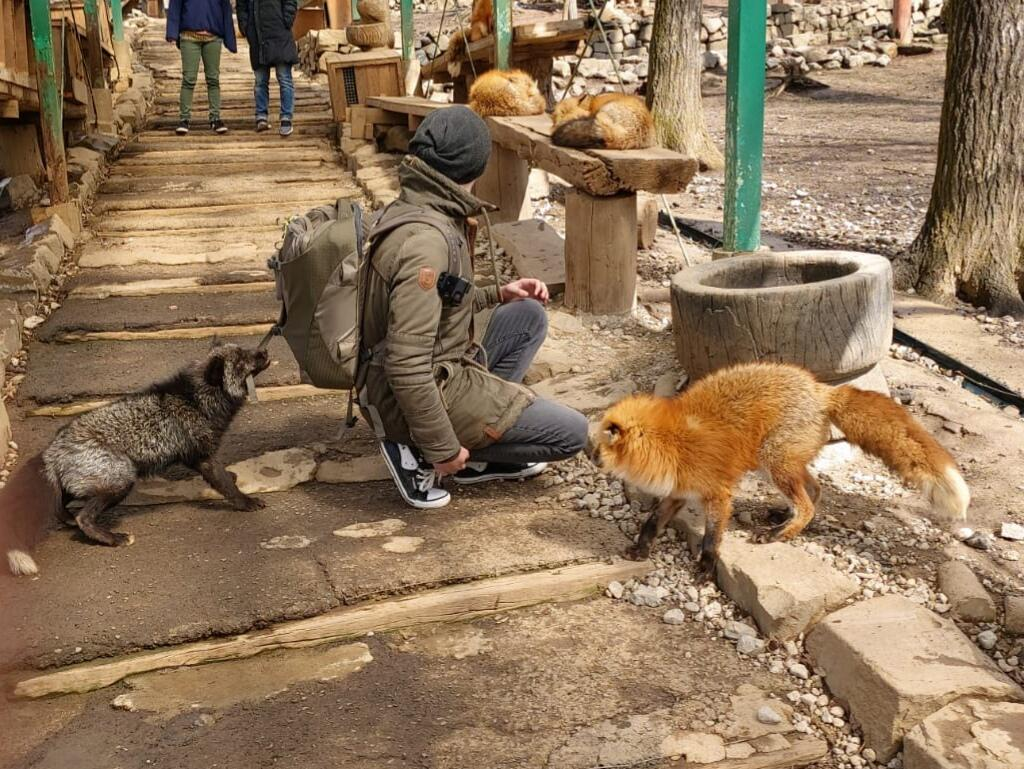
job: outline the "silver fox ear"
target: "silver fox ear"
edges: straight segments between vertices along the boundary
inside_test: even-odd
[[[225,368],[225,361],[223,357],[218,355],[214,355],[209,358],[204,373],[204,379],[208,385],[218,388],[222,387],[224,382]]]
[[[216,335],[212,338],[209,349],[212,351],[215,350],[223,344],[223,343],[219,335]]]

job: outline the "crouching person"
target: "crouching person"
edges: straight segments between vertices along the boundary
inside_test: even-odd
[[[362,329],[366,378],[361,398],[364,414],[382,436],[381,452],[405,501],[416,508],[435,508],[447,505],[451,496],[436,482],[440,476],[451,476],[456,483],[467,484],[496,479],[528,478],[542,472],[547,462],[567,459],[586,447],[587,425],[584,415],[559,404],[540,399],[520,383],[546,335],[547,287],[539,280],[522,279],[501,287],[474,287],[469,218],[479,215],[487,204],[470,194],[470,186],[484,171],[492,143],[485,123],[467,108],[459,106],[434,111],[420,124],[399,171],[400,198],[385,210],[374,231],[384,233],[371,241],[372,264],[367,279]],[[480,346],[474,342],[473,315],[481,309],[498,304]],[[389,227],[400,216],[418,220]],[[435,221],[432,225],[422,221],[424,214]]]

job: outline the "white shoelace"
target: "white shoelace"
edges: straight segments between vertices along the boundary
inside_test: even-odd
[[[431,468],[421,466],[416,472],[414,478],[414,484],[418,491],[425,493],[434,487],[436,478],[436,472]]]

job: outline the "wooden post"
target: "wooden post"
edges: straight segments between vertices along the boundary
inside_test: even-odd
[[[527,162],[519,157],[516,153],[497,144],[492,144],[492,152],[486,168],[474,187],[474,195],[498,206],[499,210],[490,214],[491,222],[495,224],[505,222],[518,221],[523,218],[523,205],[525,200],[530,171]]]
[[[90,86],[94,89],[104,88],[106,84],[103,69],[103,56],[99,23],[98,0],[84,0],[84,11],[86,30],[86,60],[87,72]]]
[[[96,111],[96,124],[100,131],[109,134],[113,133],[113,101],[105,76],[103,62],[103,54],[100,29],[98,0],[84,0],[84,11],[86,27],[86,59],[87,71]]]
[[[764,44],[766,32],[765,4],[763,0],[730,0],[728,26],[728,60],[727,83],[724,218],[724,252],[754,252],[760,246],[760,218],[764,116]]]
[[[58,91],[51,31],[50,9],[48,0],[29,0],[36,78],[39,94],[42,147],[51,204],[57,205],[68,201],[69,194],[62,122],[63,97]]]
[[[512,35],[511,0],[493,0],[495,53],[494,57],[495,67],[501,70],[507,70],[510,65]]]
[[[565,304],[568,308],[596,314],[626,313],[632,309],[636,287],[637,242],[637,209],[636,194],[630,193],[598,198],[572,188],[566,195],[566,236],[565,241],[566,281]]]
[[[910,44],[913,40],[912,17],[912,0],[894,0],[893,15],[893,25],[894,37],[899,44]]]

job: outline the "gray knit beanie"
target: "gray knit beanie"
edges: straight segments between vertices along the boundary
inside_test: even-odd
[[[491,151],[491,141],[489,130],[483,120],[469,108],[461,105],[454,105],[450,107],[436,109],[424,118],[409,144],[409,152],[460,185],[480,178],[485,168]]]

